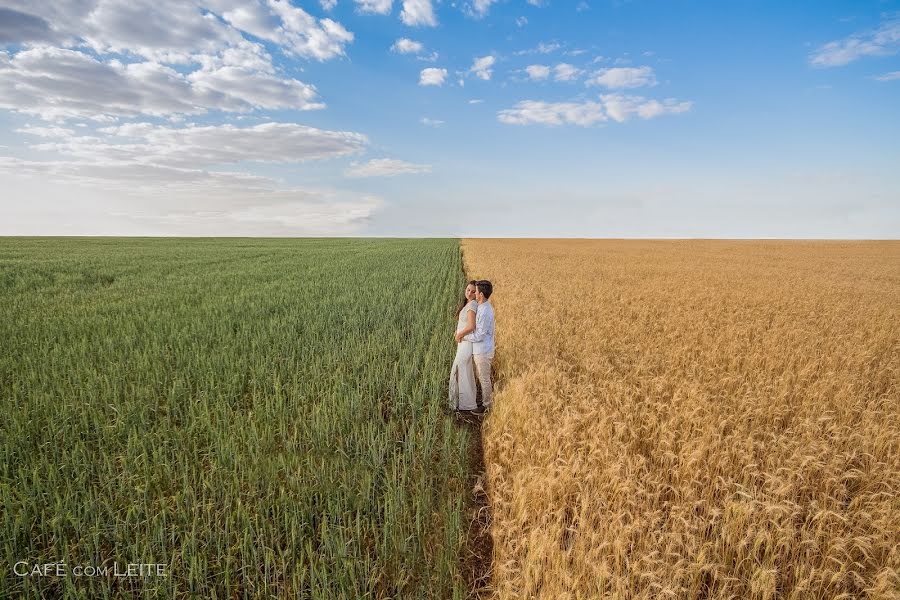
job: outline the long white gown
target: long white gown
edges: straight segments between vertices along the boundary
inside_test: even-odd
[[[457,351],[451,371],[449,385],[449,401],[451,410],[472,410],[477,408],[476,399],[476,388],[473,358],[473,343],[468,341],[461,341],[457,346]],[[473,299],[460,311],[456,330],[457,332],[465,328],[467,324],[467,310],[477,311],[477,302]]]

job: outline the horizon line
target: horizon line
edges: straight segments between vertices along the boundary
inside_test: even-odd
[[[622,237],[549,236],[413,236],[391,235],[321,235],[275,236],[250,236],[230,235],[212,236],[190,235],[129,235],[125,234],[93,235],[61,235],[47,234],[9,235],[1,234],[0,239],[25,239],[29,238],[46,239],[181,239],[258,239],[262,240],[273,239],[285,240],[292,239],[440,239],[486,239],[535,240],[580,240],[589,241],[593,240],[650,241],[806,241],[883,242],[900,241],[900,237],[896,238],[850,238],[828,237],[673,237],[660,236]]]

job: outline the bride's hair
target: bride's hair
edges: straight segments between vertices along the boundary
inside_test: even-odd
[[[463,293],[461,300],[458,305],[456,309],[456,315],[458,316],[460,312],[466,305],[470,301],[465,297],[465,293]],[[467,283],[466,288],[469,285],[476,286],[476,280],[471,280]]]

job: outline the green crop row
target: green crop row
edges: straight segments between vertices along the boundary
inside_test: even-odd
[[[63,239],[0,239],[0,544],[0,597],[407,598],[463,598],[467,592],[458,566],[464,549],[468,435],[445,415],[446,377],[452,358],[452,307],[464,281],[457,240]],[[152,563],[165,565],[165,576],[19,576],[12,567],[21,560],[29,567],[42,563],[101,566]]]

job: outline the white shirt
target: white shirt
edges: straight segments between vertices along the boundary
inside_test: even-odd
[[[462,339],[473,342],[473,354],[493,354],[494,350],[494,313],[493,308],[489,301],[479,304],[476,313],[476,321],[475,330]]]

